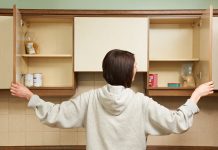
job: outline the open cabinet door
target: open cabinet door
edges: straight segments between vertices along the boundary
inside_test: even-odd
[[[11,16],[0,16],[0,70],[1,74],[0,83],[0,89],[9,89],[13,78],[13,57],[12,59],[13,53],[13,17]]]
[[[215,86],[215,90],[218,90],[218,61],[217,57],[218,55],[218,17],[213,17],[213,32],[212,47],[212,79],[214,82]]]
[[[210,8],[204,11],[204,12],[201,17],[200,27],[199,36],[199,46],[200,44],[199,51],[199,56],[200,60],[199,65],[198,76],[197,83],[198,85],[212,80],[212,42],[212,21],[213,9],[211,5]]]
[[[22,43],[22,22],[21,15],[19,11],[14,4],[13,11],[13,82],[19,82],[20,84],[22,77],[21,63],[21,59]]]

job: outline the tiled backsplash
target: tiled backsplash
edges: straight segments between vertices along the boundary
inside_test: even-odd
[[[7,95],[9,96],[0,97],[0,146],[8,146],[37,145],[86,145],[86,137],[85,129],[81,128],[67,129],[52,128],[44,125],[37,119],[33,110],[28,108],[27,107],[27,101],[17,98]],[[218,122],[218,101],[214,98],[205,98],[200,102],[199,107],[201,108],[201,112],[195,117],[193,127],[187,132],[181,135],[175,135],[156,137],[152,137],[154,136],[148,138],[148,144],[157,145],[187,145],[202,146],[200,145],[209,146],[218,146],[218,130],[217,126]],[[78,87],[76,93],[74,97],[79,95],[81,93],[92,89],[101,87],[106,84],[103,78],[101,73],[78,73]],[[186,98],[182,97],[158,97],[154,99],[171,109],[175,109],[185,102]],[[144,92],[144,81],[142,73],[138,73],[132,87],[133,90],[139,92]],[[55,103],[60,103],[60,102],[68,99],[69,98],[56,97],[58,98],[42,97],[47,101],[51,101]]]

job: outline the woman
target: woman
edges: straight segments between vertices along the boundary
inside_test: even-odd
[[[197,104],[201,97],[213,93],[214,86],[212,81],[201,85],[195,90],[185,104],[178,108],[177,111],[172,111],[159,104],[143,94],[133,92],[130,88],[135,76],[137,70],[134,56],[135,55],[127,51],[119,50],[115,49],[108,52],[103,61],[103,76],[108,84],[101,88],[89,91],[82,94],[74,99],[71,99],[60,104],[54,104],[43,100],[38,96],[33,94],[29,89],[18,83],[12,84],[11,89],[12,95],[29,100],[28,106],[34,108],[37,116],[41,121],[41,122],[51,126],[64,128],[81,127],[85,127],[87,131],[87,150],[144,150],[146,147],[146,136],[151,135],[164,135],[174,133],[182,133],[189,129],[192,125],[193,115],[199,111]]]

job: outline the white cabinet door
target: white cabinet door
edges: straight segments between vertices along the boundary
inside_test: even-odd
[[[0,16],[0,89],[9,89],[13,78],[13,17],[9,16]]]
[[[213,27],[212,33],[213,31],[212,35],[213,33],[212,44],[212,80],[214,81],[215,85],[215,89],[218,90],[218,58],[217,60],[218,52],[218,17],[213,17],[213,25],[212,29]]]
[[[148,67],[147,68],[148,38],[148,18],[144,17],[75,17],[74,20],[74,70],[78,72],[89,71],[102,71],[102,61],[107,52],[113,49],[120,49],[129,51],[135,54],[136,61],[138,65],[138,72],[146,72]]]

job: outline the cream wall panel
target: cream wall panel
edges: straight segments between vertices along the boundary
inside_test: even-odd
[[[27,105],[27,101],[23,101],[23,99],[19,98],[21,99],[15,98],[10,98],[8,102],[8,111],[9,115],[24,115],[25,113],[25,109]]]
[[[33,115],[26,115],[26,125],[25,123],[26,126],[25,131],[30,132],[39,132],[43,131],[43,125],[40,121],[36,116],[35,114]]]
[[[3,132],[8,132],[9,131],[8,128],[9,121],[8,120],[8,116],[6,115],[0,115],[0,123],[1,121],[0,126],[0,133]]]
[[[86,132],[78,132],[78,141],[77,145],[86,145]]]
[[[61,132],[60,135],[60,145],[77,145],[77,132]]]
[[[9,89],[13,78],[13,17],[9,16],[0,16],[0,72],[1,76],[0,81],[0,89]]]
[[[43,139],[42,145],[60,145],[60,133],[58,132],[43,132],[42,140]]]
[[[147,71],[147,59],[148,37],[148,18],[142,17],[141,18],[125,17],[127,18],[121,17],[76,17],[74,21],[74,41],[75,67],[75,71],[102,71],[102,61],[104,57],[109,50],[116,49],[121,49],[130,51],[134,53],[135,55],[138,66],[138,71],[144,72]]]
[[[26,132],[26,134],[25,138],[26,136],[25,145],[30,146],[32,145],[37,146],[37,145],[40,146],[42,145],[42,141],[43,137],[42,139],[43,132],[37,132],[39,131],[35,132]]]
[[[14,132],[25,132],[26,126],[25,124],[26,120],[26,116],[24,115],[9,115],[9,132],[13,133]]]
[[[0,115],[8,115],[8,109],[9,105],[8,102],[8,98],[5,98],[1,96],[0,99]]]
[[[3,146],[8,146],[9,144],[9,136],[8,132],[0,132],[0,145]]]
[[[9,145],[12,146],[21,146],[25,145],[25,132],[9,132]]]
[[[60,128],[53,127],[47,126],[49,125],[42,124],[42,130],[45,132],[59,132],[60,130]]]
[[[217,66],[218,62],[217,58],[218,54],[218,17],[213,17],[213,28],[212,32],[213,30],[212,46],[212,80],[214,81],[215,85],[215,89],[218,90],[218,64]]]

